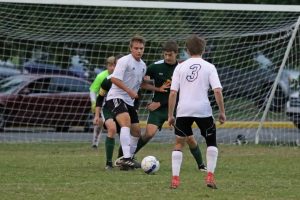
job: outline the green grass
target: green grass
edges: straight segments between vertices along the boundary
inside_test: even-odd
[[[50,199],[48,200],[67,199],[75,200],[94,199],[116,200],[123,199],[173,199],[212,199],[228,200],[235,199],[260,200],[264,199],[283,200],[300,199],[300,155],[299,148],[285,147],[248,146],[238,146],[220,145],[218,164],[216,172],[218,190],[212,190],[206,187],[204,183],[205,174],[197,171],[195,163],[188,149],[184,149],[184,159],[181,171],[181,186],[175,190],[169,189],[171,173],[171,156],[172,144],[149,144],[137,155],[140,159],[147,155],[156,155],[161,162],[161,167],[157,175],[147,175],[140,170],[126,172],[115,169],[110,172],[104,171],[104,148],[102,143],[99,150],[94,150],[86,143],[57,143],[55,144],[0,144],[0,200],[7,200],[36,200]],[[205,147],[201,146],[204,155]]]

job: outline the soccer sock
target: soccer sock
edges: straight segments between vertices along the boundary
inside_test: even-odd
[[[99,130],[99,126],[98,125],[94,125],[93,130],[93,139],[92,143],[93,145],[97,145],[98,147],[98,143],[99,139],[98,141],[99,134],[98,136],[99,131],[97,130]]]
[[[106,164],[111,163],[112,163],[112,160],[114,148],[115,142],[115,138],[106,137],[105,143],[106,155]]]
[[[122,157],[123,156],[123,152],[122,147],[120,144],[118,151],[118,158]]]
[[[133,157],[136,150],[138,141],[139,141],[139,137],[130,136],[130,151],[131,157]]]
[[[140,137],[138,141],[136,151],[135,149],[135,154],[144,146],[149,142],[149,140],[145,138]]]
[[[124,158],[129,158],[131,157],[130,150],[130,128],[128,127],[121,127],[120,136],[120,142],[122,147],[123,155],[124,153]]]
[[[196,161],[198,166],[199,166],[204,163],[203,162],[203,161],[200,149],[198,145],[196,147],[192,149],[191,147],[190,150],[190,151]]]
[[[179,176],[180,172],[181,165],[182,163],[183,155],[181,151],[175,150],[172,153],[172,176]]]
[[[96,142],[97,147],[99,143],[101,138],[101,127],[98,126],[96,130],[96,136],[97,134],[96,139],[97,139]]]
[[[209,146],[208,148],[207,146],[206,160],[207,158],[207,171],[213,173],[214,173],[216,167],[218,154],[218,150],[217,147],[213,146]]]

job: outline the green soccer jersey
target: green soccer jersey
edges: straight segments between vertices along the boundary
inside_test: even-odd
[[[147,69],[146,75],[150,76],[150,78],[154,80],[155,86],[155,87],[159,87],[163,85],[165,83],[169,82],[171,83],[173,73],[178,63],[177,62],[173,65],[170,65],[164,62],[164,60],[160,60],[162,61],[158,61],[150,65]],[[161,107],[167,107],[170,90],[168,88],[168,92],[163,92],[165,93],[159,92],[155,92],[154,94],[153,101],[155,102],[159,102],[161,103]]]
[[[108,70],[104,70],[104,71],[97,75],[95,79],[92,84],[91,83],[90,90],[92,92],[96,92],[94,93],[98,94],[102,83],[105,78],[109,75]]]

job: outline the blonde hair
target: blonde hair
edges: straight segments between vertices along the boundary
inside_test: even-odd
[[[106,59],[106,64],[115,64],[116,60],[114,56],[111,56]]]

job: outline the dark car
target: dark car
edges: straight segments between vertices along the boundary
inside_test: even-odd
[[[80,74],[74,72],[66,69],[63,69],[58,66],[53,64],[49,64],[38,61],[28,61],[23,64],[23,70],[25,74],[29,74],[27,73],[34,74],[51,74],[66,75],[70,76],[81,77]]]
[[[89,88],[90,82],[76,77],[57,75],[18,75],[3,79],[0,83],[0,129],[11,126],[25,126],[52,127],[59,131],[68,131],[69,128],[73,126],[82,126],[89,129],[91,126],[90,115],[91,117],[90,109]]]

